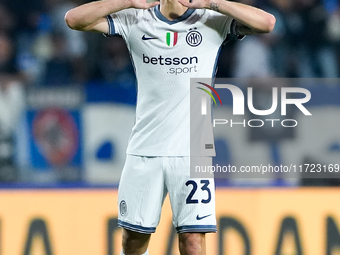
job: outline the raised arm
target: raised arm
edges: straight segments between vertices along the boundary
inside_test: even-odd
[[[108,33],[108,24],[105,17],[110,14],[117,12],[124,9],[131,8],[146,9],[154,6],[159,4],[159,2],[147,3],[146,4],[146,0],[104,0],[100,1],[96,1],[85,4],[77,7],[68,11],[65,16],[65,20],[68,26],[73,29],[83,31],[88,31],[104,33]]]
[[[234,18],[237,22],[236,27],[236,31],[239,35],[243,35],[263,33],[268,33],[272,31],[275,25],[276,20],[273,15],[255,7],[250,6],[245,4],[223,0],[192,0],[190,3],[185,0],[178,0],[181,4],[189,8],[195,9],[202,8],[211,9]]]

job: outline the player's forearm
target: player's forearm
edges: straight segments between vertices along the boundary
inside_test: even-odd
[[[90,31],[92,27],[94,27],[99,20],[110,14],[130,7],[130,0],[105,0],[101,1],[96,1],[85,4],[77,7],[68,11],[65,16],[65,20],[68,26],[73,29],[77,30],[86,31]]]
[[[248,27],[255,33],[267,33],[273,30],[276,20],[274,16],[260,9],[247,5],[239,3],[222,0],[209,0],[209,6],[208,8],[212,9],[221,13],[232,17],[236,20]]]

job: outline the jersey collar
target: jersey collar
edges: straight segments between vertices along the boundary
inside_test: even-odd
[[[157,17],[159,19],[164,22],[165,22],[170,25],[175,24],[184,20],[188,18],[195,10],[196,9],[187,9],[187,10],[183,15],[178,18],[174,20],[169,20],[165,17],[163,15],[160,11],[160,5],[158,5],[154,7],[155,14]]]

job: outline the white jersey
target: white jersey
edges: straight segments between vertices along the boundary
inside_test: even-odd
[[[217,60],[221,46],[229,33],[232,22],[232,18],[210,10],[200,9],[193,10],[189,9],[178,19],[171,21],[167,20],[161,13],[158,6],[146,10],[138,9],[126,9],[108,16],[109,28],[109,35],[121,35],[126,43],[134,65],[138,84],[138,89],[136,113],[136,119],[128,145],[127,154],[147,156],[215,156],[215,151],[212,145],[200,151],[198,155],[190,154],[190,78],[211,78],[215,75]],[[209,135],[203,134],[204,138],[208,136],[210,141],[203,141],[207,144],[213,144],[212,127]]]

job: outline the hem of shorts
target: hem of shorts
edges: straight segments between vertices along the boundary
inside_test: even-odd
[[[154,227],[145,227],[128,223],[120,220],[118,220],[118,226],[132,231],[146,234],[150,234],[155,232],[156,228]]]
[[[188,225],[184,226],[176,227],[177,234],[178,233],[186,233],[190,232],[195,233],[199,232],[200,233],[213,233],[217,232],[217,230],[216,225]]]

